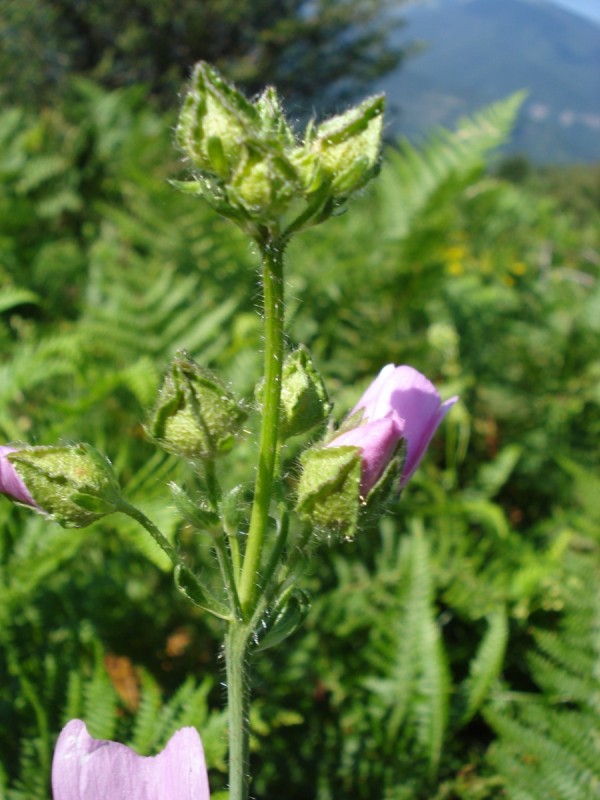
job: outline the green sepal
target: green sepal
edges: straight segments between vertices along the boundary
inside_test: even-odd
[[[171,179],[168,182],[172,187],[185,194],[196,196],[201,196],[205,193],[201,182],[197,180],[182,181]]]
[[[310,598],[306,593],[300,590],[294,590],[290,589],[280,601],[277,606],[264,622],[263,632],[259,633],[258,643],[254,651],[259,652],[266,650],[279,644],[293,634],[304,624],[311,607]]]
[[[118,510],[114,504],[99,497],[81,492],[74,492],[69,497],[70,501],[74,503],[84,510],[103,516],[114,512]]]
[[[316,527],[338,535],[347,540],[352,540],[356,536],[361,505],[360,492],[362,461],[360,448],[351,446],[329,447],[316,446],[305,451],[300,460],[302,469],[297,489],[297,509],[300,515]]]
[[[65,528],[83,528],[105,516],[118,510],[120,495],[119,484],[108,459],[88,444],[77,444],[66,446],[47,446],[29,447],[14,451],[7,456],[38,506],[53,520]]]
[[[169,488],[177,509],[185,521],[195,529],[212,533],[221,533],[219,515],[205,505],[202,500],[195,502],[192,500],[183,488],[174,483],[170,483]]]
[[[255,104],[255,106],[261,121],[261,130],[264,136],[279,144],[281,148],[295,147],[295,137],[292,129],[286,120],[280,99],[275,88],[269,85],[261,94]]]
[[[237,485],[229,491],[225,493],[221,500],[220,505],[221,522],[224,530],[230,536],[238,535],[242,518],[241,500],[244,490],[243,485]]]
[[[400,498],[400,485],[406,454],[406,445],[404,440],[400,440],[391,459],[377,482],[368,494],[361,508],[361,524],[368,524],[371,519],[380,517],[389,503]]]
[[[233,620],[232,616],[227,606],[216,599],[209,590],[205,588],[197,577],[188,567],[181,565],[177,565],[174,571],[174,579],[176,587],[191,603],[221,619],[228,620]]]

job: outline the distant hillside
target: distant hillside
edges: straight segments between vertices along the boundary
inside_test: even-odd
[[[396,38],[400,44],[418,41],[426,48],[405,63],[381,84],[389,96],[391,130],[413,138],[435,125],[451,125],[458,118],[519,89],[525,88],[530,91],[509,151],[525,153],[538,164],[600,161],[600,26],[542,0],[439,0],[424,5],[399,7],[399,13],[408,23]]]

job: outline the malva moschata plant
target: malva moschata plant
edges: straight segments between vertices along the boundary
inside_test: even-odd
[[[252,103],[210,66],[201,62],[194,70],[177,125],[176,138],[192,173],[188,181],[175,183],[182,191],[202,198],[249,236],[260,252],[264,334],[263,375],[257,382],[255,409],[238,400],[220,378],[182,352],[175,354],[146,425],[147,436],[159,447],[189,462],[202,488],[201,498],[191,497],[184,486],[172,485],[172,496],[180,514],[195,531],[209,531],[222,590],[196,571],[150,519],[124,498],[109,460],[89,445],[39,446],[10,445],[0,448],[0,493],[66,527],[83,528],[108,514],[121,513],[135,519],[172,560],[176,587],[193,603],[223,621],[228,708],[229,800],[246,800],[249,796],[249,692],[246,668],[254,653],[281,642],[302,624],[309,609],[305,594],[299,587],[303,570],[325,531],[329,539],[351,540],[390,498],[396,498],[418,466],[435,431],[457,398],[442,403],[435,387],[416,368],[387,364],[336,431],[330,421],[332,407],[322,378],[305,346],[286,353],[285,337],[284,258],[288,241],[301,230],[324,222],[377,174],[380,161],[384,98],[378,95],[319,125],[310,123],[300,140],[287,122],[275,89],[269,88]],[[81,721],[71,721],[58,739],[53,769],[54,800],[134,799],[179,800],[208,798],[208,787],[201,744],[193,730],[180,730],[156,758],[140,758],[120,744],[93,740]],[[239,488],[223,489],[217,465],[233,451],[248,413],[259,412],[261,422],[255,461],[255,480],[249,519],[240,519]],[[291,490],[283,479],[281,447],[290,437],[306,436],[310,444],[299,457],[297,485]]]

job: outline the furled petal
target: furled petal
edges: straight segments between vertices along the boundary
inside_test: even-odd
[[[396,370],[395,364],[387,364],[380,372],[377,377],[370,385],[364,393],[358,403],[350,413],[350,417],[362,409],[365,411],[365,417],[369,419],[374,419],[382,415],[376,413],[377,402],[380,396],[383,392],[388,380]]]
[[[386,384],[384,398],[380,397],[380,402],[387,402],[405,421],[404,435],[407,443],[407,455],[403,471],[402,486],[406,483],[421,461],[435,432],[448,411],[459,398],[455,396],[442,404],[439,394],[433,384],[421,373],[409,366],[396,367],[394,375]]]
[[[162,752],[154,757],[142,757],[129,748],[119,743],[95,739],[89,735],[85,723],[79,720],[72,720],[65,727],[58,738],[52,766],[53,800],[209,800],[209,787],[201,740],[196,730],[190,727],[179,730],[171,738]]]
[[[15,451],[19,448],[8,446],[0,446],[0,492],[14,500],[39,510],[39,506],[35,502],[24,483],[17,473],[14,467],[6,457],[6,456]]]
[[[403,436],[406,441],[407,450],[401,485],[404,486],[421,461],[434,434],[449,409],[459,398],[454,397],[441,404],[441,399],[434,385],[421,373],[412,367],[390,364],[383,368],[375,380],[363,395],[351,414],[364,410],[364,419],[373,420],[384,418],[392,410],[404,420]]]
[[[403,421],[392,410],[387,417],[367,423],[341,434],[329,443],[328,447],[345,446],[355,446],[360,448],[362,461],[361,470],[361,496],[366,497],[382,475],[393,455],[395,448],[402,437],[403,427]]]

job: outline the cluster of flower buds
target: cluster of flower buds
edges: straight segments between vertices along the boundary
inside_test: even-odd
[[[353,193],[365,185],[377,171],[381,148],[384,102],[383,95],[370,98],[353,108],[318,125],[309,124],[303,141],[299,142],[285,117],[276,91],[269,87],[252,103],[207,63],[201,62],[195,66],[190,86],[181,110],[176,133],[178,143],[195,171],[195,180],[175,184],[184,191],[203,195],[216,210],[235,221],[255,238],[261,229],[267,230],[271,237],[284,238],[294,231],[322,222]]]
[[[412,367],[389,365],[384,367],[341,426],[326,442],[309,449],[302,456],[302,471],[297,489],[299,513],[324,529],[338,532],[347,539],[354,538],[363,508],[404,487],[422,459],[435,432],[448,411],[459,398],[453,397],[442,403],[438,392],[427,378]]]

